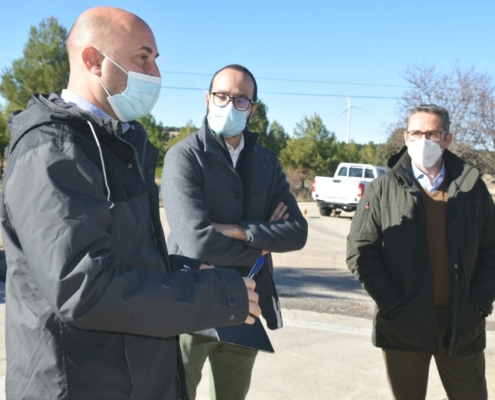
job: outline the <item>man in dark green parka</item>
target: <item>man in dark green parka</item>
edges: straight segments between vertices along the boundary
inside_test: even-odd
[[[383,349],[389,383],[395,399],[425,399],[427,387],[429,364],[434,355],[443,385],[450,399],[482,400],[487,398],[484,351],[486,343],[485,319],[492,311],[492,304],[495,298],[495,222],[494,203],[477,169],[465,163],[447,149],[452,139],[449,115],[445,109],[434,105],[421,105],[412,110],[408,117],[407,129],[404,133],[405,147],[389,160],[390,172],[373,181],[363,196],[353,219],[347,245],[347,262],[350,269],[376,303],[373,338],[374,345]]]

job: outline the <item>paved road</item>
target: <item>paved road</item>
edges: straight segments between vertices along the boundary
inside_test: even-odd
[[[293,400],[306,399],[319,400],[347,399],[358,400],[390,399],[381,352],[371,345],[371,318],[374,308],[373,302],[348,270],[345,261],[346,238],[350,227],[352,214],[344,213],[339,218],[321,217],[315,203],[300,203],[301,210],[305,210],[309,226],[309,239],[304,249],[296,253],[274,254],[275,275],[284,317],[284,329],[268,332],[276,351],[275,355],[260,353],[253,374],[252,384],[248,399]],[[489,332],[486,354],[487,364],[487,375],[490,397],[495,397],[495,332]],[[438,375],[432,362],[427,400],[442,400],[446,398]],[[204,378],[198,389],[198,400],[208,400],[208,382]],[[488,325],[495,328],[495,315],[489,318]],[[209,371],[207,365],[203,373]]]
[[[345,254],[346,238],[350,227],[352,214],[344,213],[338,218],[320,216],[315,203],[302,203],[301,208],[307,211],[307,218],[309,226],[309,236],[307,244],[304,249],[296,253],[277,254],[273,255],[276,268],[275,278],[281,299],[281,303],[284,308],[332,313],[371,318],[374,308],[374,304],[358,282],[348,270],[345,261]]]
[[[307,244],[304,249],[296,253],[274,254],[274,263],[276,267],[275,278],[281,299],[281,305],[285,308],[320,312],[325,313],[334,313],[371,319],[375,308],[374,303],[348,269],[345,261],[346,241],[352,219],[352,213],[344,213],[338,218],[320,216],[315,203],[300,203],[300,207],[307,212],[307,218],[309,226],[309,236]],[[487,330],[495,331],[495,314],[487,319]]]
[[[275,355],[263,353],[259,355],[254,369],[251,389],[248,400],[383,400],[390,399],[381,352],[371,345],[371,316],[373,304],[362,288],[349,273],[345,264],[345,238],[349,229],[351,214],[343,215],[339,218],[320,217],[316,206],[312,203],[300,203],[309,223],[309,239],[305,248],[299,252],[274,255],[276,280],[279,289],[285,328],[277,331],[269,331],[269,336],[276,351]],[[489,332],[486,354],[487,364],[487,375],[490,397],[495,398],[495,332]],[[427,400],[442,400],[446,398],[438,376],[432,363]],[[4,324],[5,306],[0,303],[0,377],[5,374]],[[197,400],[208,400],[208,379],[203,379],[198,390]],[[0,400],[4,400],[3,382],[0,378]],[[495,316],[490,316],[490,324],[495,325]],[[168,233],[168,226],[164,217],[164,228]],[[2,295],[2,286],[0,282],[0,300]]]

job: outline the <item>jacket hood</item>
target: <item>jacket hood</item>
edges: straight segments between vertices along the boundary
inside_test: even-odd
[[[394,167],[406,151],[407,153],[407,146],[403,146],[403,147],[399,152],[395,154],[390,157],[387,163],[388,168],[393,169]]]
[[[70,104],[64,102],[58,94],[34,94],[28,103],[26,109],[13,112],[9,119],[8,124],[10,135],[10,143],[5,152],[6,158],[10,155],[21,138],[27,133],[33,129],[44,125],[48,125],[56,123],[76,126],[83,131],[90,131],[88,121],[92,124],[96,132],[102,133],[102,131],[111,134],[117,134],[122,133],[121,129],[121,124],[117,121],[110,118],[109,119],[99,118],[88,112]]]
[[[466,163],[460,158],[447,149],[445,149],[442,156],[444,161],[447,172],[452,182],[456,184],[461,191],[465,192],[470,191],[480,176],[480,171],[476,168]],[[414,178],[411,166],[411,159],[407,151],[407,146],[404,146],[398,153],[389,158],[387,165],[390,169],[406,181],[409,186],[414,185]]]

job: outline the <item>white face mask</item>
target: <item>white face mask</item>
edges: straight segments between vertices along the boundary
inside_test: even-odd
[[[245,111],[239,111],[233,107],[233,103],[229,103],[227,106],[223,107],[216,106],[215,104],[210,104],[210,109],[208,113],[207,119],[210,127],[215,133],[220,134],[225,137],[232,137],[241,133],[247,125],[247,119],[249,114],[249,110]]]
[[[430,140],[423,138],[419,140],[411,141],[408,146],[408,152],[411,158],[417,165],[422,166],[426,168],[430,168],[439,160],[442,155],[443,151],[437,142],[433,142]]]
[[[145,116],[150,113],[156,102],[159,96],[161,87],[161,78],[139,73],[132,71],[127,72],[122,67],[109,57],[100,51],[100,53],[106,57],[124,72],[128,75],[126,90],[122,94],[111,95],[98,76],[97,77],[100,83],[108,95],[107,99],[114,112],[120,121],[125,122],[131,121]]]

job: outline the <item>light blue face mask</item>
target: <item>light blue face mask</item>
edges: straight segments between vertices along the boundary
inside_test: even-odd
[[[125,122],[132,121],[145,116],[151,111],[159,97],[161,86],[161,78],[139,73],[132,71],[126,72],[122,67],[109,57],[100,51],[100,53],[106,57],[124,72],[128,75],[126,89],[123,93],[115,95],[110,94],[98,76],[97,77],[100,83],[108,95],[107,99],[114,112],[120,121]]]
[[[224,107],[219,107],[212,103],[209,110],[207,118],[209,126],[215,133],[220,134],[225,137],[232,137],[241,133],[244,129],[246,127],[249,110],[245,111],[240,111],[234,108],[232,103],[230,103]]]

